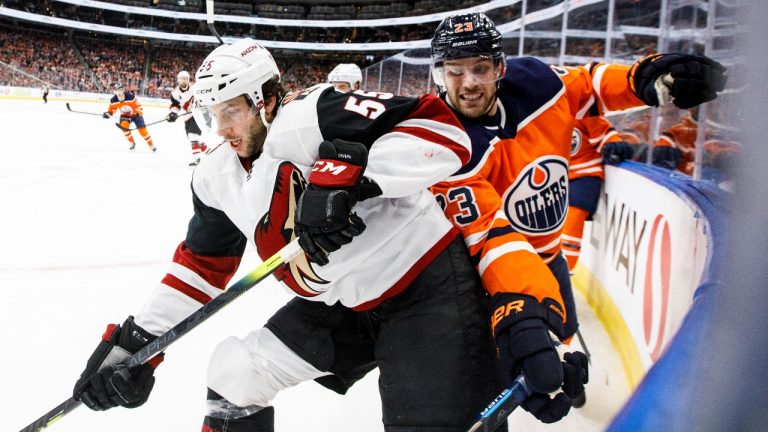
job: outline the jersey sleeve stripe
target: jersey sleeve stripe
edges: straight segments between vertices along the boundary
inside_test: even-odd
[[[478,265],[478,270],[481,277],[487,268],[497,259],[503,255],[509,253],[523,251],[527,251],[533,254],[536,254],[532,246],[527,241],[518,241],[506,243],[487,252]]]
[[[182,242],[177,248],[173,258],[173,262],[185,268],[190,270],[201,277],[204,282],[212,286],[221,290],[225,289],[227,284],[237,269],[241,260],[241,256],[203,256],[196,254]]]
[[[590,161],[577,164],[573,164],[568,167],[572,171],[591,166],[597,164],[602,164],[603,160],[602,158],[591,159]]]
[[[171,274],[166,274],[162,281],[163,284],[180,292],[202,304],[207,304],[212,298],[206,294],[181,280]]]
[[[536,248],[536,252],[542,255],[542,253],[547,251],[558,246],[561,240],[559,236],[551,242],[550,243],[540,247]],[[553,256],[552,259],[554,258]]]
[[[486,239],[491,228],[475,233],[465,236],[465,244],[470,247],[483,241]],[[497,220],[502,219],[506,221],[506,216],[502,210],[498,210],[496,214],[494,219],[490,226],[493,226]]]

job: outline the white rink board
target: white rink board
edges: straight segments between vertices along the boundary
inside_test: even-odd
[[[617,306],[631,333],[643,366],[646,370],[656,361],[676,332],[692,303],[694,290],[700,285],[704,265],[709,252],[706,222],[687,199],[640,175],[621,168],[606,166],[606,180],[597,212],[589,230],[585,231],[580,264],[586,266],[607,291],[611,299]]]

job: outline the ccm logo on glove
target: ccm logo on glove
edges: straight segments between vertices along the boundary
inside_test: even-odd
[[[323,187],[350,187],[355,185],[362,173],[363,167],[359,165],[353,165],[347,164],[343,161],[334,161],[321,159],[315,162],[310,177],[310,183]],[[345,155],[339,154],[338,157],[345,157],[351,159],[351,155]]]

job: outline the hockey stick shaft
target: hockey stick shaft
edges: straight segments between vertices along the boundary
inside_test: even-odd
[[[282,266],[303,253],[295,239],[275,254],[263,262],[260,266],[243,277],[218,296],[150,343],[126,359],[124,363],[128,368],[136,367],[144,363],[165,349],[171,344],[187,333],[254,286],[268,277]],[[21,432],[37,432],[46,428],[82,404],[83,403],[70,398],[20,431]]]
[[[212,34],[216,37],[221,46],[225,44],[221,37],[215,28],[214,13],[214,0],[206,0],[206,15],[207,25]]]
[[[102,117],[103,114],[101,113],[95,113],[82,111],[74,110],[71,108],[69,103],[67,101],[66,106],[67,108],[70,112],[97,116]]]
[[[133,131],[139,129],[139,127],[125,128],[118,123],[114,124],[120,129],[124,131]],[[145,127],[146,127],[160,123],[166,122],[168,118],[164,118],[160,120],[145,124],[144,128]],[[178,116],[178,118],[191,114],[191,112],[187,113],[185,113]]]
[[[504,390],[481,412],[477,421],[469,428],[467,432],[492,432],[496,430],[519,405],[523,403],[532,392],[525,380],[524,376],[521,374],[514,380],[512,385]]]

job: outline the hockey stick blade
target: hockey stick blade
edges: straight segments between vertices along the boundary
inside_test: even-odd
[[[100,113],[95,113],[82,111],[74,110],[71,108],[69,103],[68,101],[65,105],[70,112],[82,114],[93,115],[97,116],[102,117],[102,114]]]
[[[144,363],[165,349],[171,344],[196,327],[251,288],[268,277],[284,264],[288,263],[303,253],[296,238],[275,254],[266,260],[258,267],[240,279],[226,290],[156,339],[126,359],[124,363],[128,368],[136,367]],[[82,402],[70,398],[24,428],[19,432],[38,432],[46,428],[82,404]]]
[[[114,124],[120,129],[124,131],[133,131],[139,129],[139,127],[125,128],[118,123]],[[163,118],[163,119],[149,123],[145,124],[145,128],[146,127],[160,123],[166,122],[168,118]],[[190,112],[179,115],[177,118],[180,118],[184,116],[189,115],[192,113]]]
[[[507,418],[532,392],[528,386],[522,373],[516,378],[511,386],[505,389],[481,412],[477,421],[469,428],[467,432],[494,432]]]

